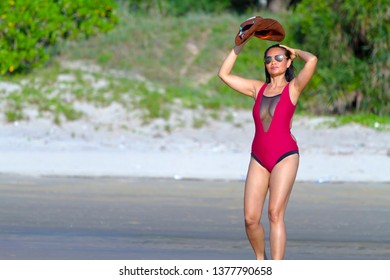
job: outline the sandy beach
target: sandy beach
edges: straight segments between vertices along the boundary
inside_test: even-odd
[[[250,260],[254,257],[244,232],[242,204],[244,182],[238,181],[222,181],[118,178],[33,177],[2,175],[0,179],[0,218],[1,222],[0,237],[0,259],[47,260],[55,259],[90,260],[109,259],[118,260]],[[384,183],[296,183],[286,216],[288,235],[286,260],[381,260],[390,260],[390,226],[388,219],[390,212],[390,189]],[[269,223],[263,220],[268,240]]]
[[[244,180],[250,156],[250,148],[254,131],[253,120],[249,111],[233,111],[228,113],[233,116],[233,120],[228,121],[208,120],[206,125],[200,128],[193,128],[191,120],[194,115],[202,112],[180,112],[182,125],[172,125],[173,129],[168,133],[165,129],[167,121],[156,120],[148,124],[143,124],[136,118],[128,120],[119,107],[112,105],[110,107],[90,110],[87,118],[57,126],[49,120],[37,118],[27,121],[8,123],[3,122],[0,128],[0,147],[2,156],[0,158],[0,173],[33,176],[110,176],[154,178]],[[328,125],[331,118],[319,117],[313,118],[298,116],[294,119],[292,131],[298,142],[300,150],[300,165],[297,180],[308,182],[390,182],[390,130],[380,131],[354,124],[333,128]],[[126,129],[122,128],[126,122]]]
[[[123,126],[126,121],[120,109],[113,105],[107,108],[92,109],[88,118],[58,126],[43,118],[37,118],[22,122],[4,123],[0,126],[0,216],[1,221],[0,240],[0,259],[253,259],[253,254],[245,235],[243,224],[242,203],[243,188],[254,129],[250,111],[229,112],[234,118],[229,121],[212,121],[200,128],[193,128],[191,121],[186,121],[167,132],[165,121],[156,120],[148,124],[141,124],[136,118]],[[296,116],[292,131],[300,146],[300,168],[287,214],[288,241],[286,259],[390,259],[389,225],[388,221],[390,200],[390,132],[371,129],[354,124],[333,128],[326,124],[332,119]],[[185,112],[180,117],[192,119],[191,112]]]

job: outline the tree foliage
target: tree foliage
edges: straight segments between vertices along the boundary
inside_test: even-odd
[[[0,74],[20,72],[26,71],[43,64],[50,56],[48,48],[55,45],[60,39],[73,39],[91,36],[101,31],[107,31],[115,25],[117,18],[114,13],[115,4],[113,0],[74,0],[70,1],[64,0],[44,0],[40,1],[22,0],[0,1]]]
[[[314,92],[317,96],[317,104],[328,104],[319,109],[323,112],[342,113],[348,111],[362,111],[383,115],[390,114],[389,70],[390,60],[390,52],[389,33],[390,29],[388,1],[384,0],[356,0],[344,1],[338,0],[320,1],[302,0],[295,12],[295,20],[292,24],[295,29],[295,37],[300,39],[300,43],[306,48],[316,53],[319,58],[316,80],[313,84]]]
[[[239,13],[244,13],[249,10],[258,9],[267,7],[272,11],[285,10],[290,6],[294,6],[298,0],[175,0],[147,0],[149,1],[141,0],[122,0],[122,2],[128,3],[131,11],[156,12],[163,15],[180,16],[186,15],[190,12],[195,12],[216,13],[224,11],[233,11]]]

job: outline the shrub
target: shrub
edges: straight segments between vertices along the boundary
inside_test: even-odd
[[[230,5],[230,0],[182,0],[178,1],[164,0],[147,1],[139,0],[123,0],[122,2],[128,3],[131,12],[151,12],[160,14],[165,15],[178,16],[182,16],[187,14],[190,12],[201,12],[212,13],[221,12],[227,9]]]
[[[295,20],[292,25],[295,30],[295,38],[300,38],[303,47],[317,54],[319,58],[317,76],[322,80],[311,86],[320,102],[325,100],[327,105],[322,107],[322,112],[343,113],[349,111],[353,112],[360,111],[382,115],[390,114],[389,74],[388,67],[390,63],[390,52],[389,33],[390,29],[388,8],[385,0],[361,0],[341,1],[337,0],[321,1],[302,0],[296,9]]]
[[[104,32],[110,30],[118,20],[114,12],[115,4],[113,0],[103,0],[99,1],[89,0],[75,0],[71,1],[61,0],[45,0],[41,1],[21,0],[0,1],[0,74],[29,71],[28,70],[41,65],[50,58],[49,47],[54,46],[62,39],[79,39],[94,35],[101,31]]]

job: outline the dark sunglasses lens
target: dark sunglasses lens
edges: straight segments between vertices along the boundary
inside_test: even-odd
[[[266,56],[264,60],[265,62],[267,64],[271,63],[272,59],[272,57],[271,56],[267,56],[267,58]]]
[[[281,62],[282,62],[284,57],[282,56],[284,55],[276,55],[275,58],[276,61]]]

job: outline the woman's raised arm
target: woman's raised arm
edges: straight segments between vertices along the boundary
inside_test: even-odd
[[[218,73],[218,75],[221,79],[226,84],[233,89],[245,95],[255,98],[258,90],[259,90],[263,83],[262,81],[248,79],[232,74],[231,73],[238,56],[241,51],[245,43],[234,47],[228,55],[224,61]]]
[[[301,71],[297,75],[291,82],[290,91],[290,95],[293,103],[296,104],[299,96],[308,83],[312,77],[316,68],[316,65],[318,60],[316,56],[310,52],[297,49],[294,49],[284,45],[279,46],[286,48],[291,54],[291,59],[298,58],[302,59],[305,63],[305,64]]]

